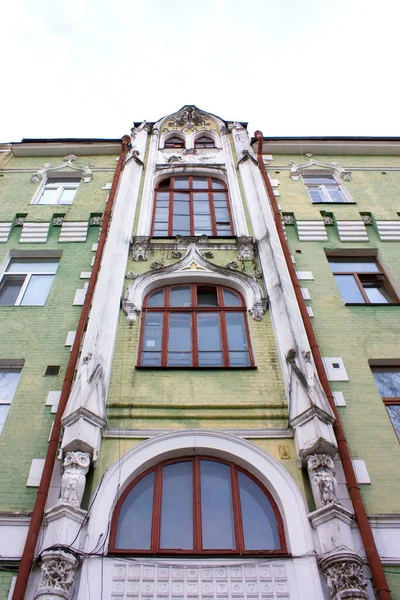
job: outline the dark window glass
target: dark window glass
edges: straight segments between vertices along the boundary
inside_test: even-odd
[[[166,140],[165,143],[164,147],[167,148],[185,148],[185,143],[183,139],[179,137],[175,136],[177,137],[171,137]]]
[[[193,537],[193,467],[192,462],[180,462],[168,465],[163,468],[161,516],[160,549],[178,549],[189,550],[193,549],[194,542]]]
[[[195,141],[194,147],[197,148],[214,148],[215,144],[213,139],[207,136],[202,136],[198,138]]]
[[[131,491],[122,506],[119,516],[118,526],[116,540],[116,548],[142,549],[147,550],[151,548],[151,535],[154,481],[154,471],[140,480]]]
[[[244,535],[244,543],[246,549],[260,550],[267,546],[274,549],[278,549],[280,545],[277,523],[273,509],[269,500],[258,485],[254,481],[244,474],[240,472],[238,473],[242,514]]]
[[[400,368],[374,368],[372,371],[374,378],[380,394],[383,397],[396,397],[400,398]]]
[[[217,462],[200,460],[201,484],[201,504],[203,549],[234,549],[236,545],[235,541],[233,507],[232,500],[230,466]]]

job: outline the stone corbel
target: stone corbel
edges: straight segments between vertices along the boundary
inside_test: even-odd
[[[137,236],[133,238],[132,253],[132,258],[136,261],[140,260],[147,261],[149,253],[150,247],[150,236]]]
[[[68,600],[72,597],[73,587],[79,565],[79,560],[75,554],[61,550],[48,550],[41,553],[41,581],[33,599],[50,600],[59,600],[61,599]]]
[[[267,298],[263,298],[258,302],[257,302],[249,309],[249,313],[255,321],[261,321],[266,312],[266,311],[268,304],[268,300]]]
[[[141,312],[139,308],[135,306],[135,304],[127,299],[128,298],[123,298],[122,303],[122,308],[126,315],[128,322],[132,323],[136,321]]]
[[[252,237],[245,236],[237,237],[237,244],[238,260],[245,260],[252,261],[254,258],[254,243]]]

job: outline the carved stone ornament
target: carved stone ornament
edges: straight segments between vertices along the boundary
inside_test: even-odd
[[[335,476],[334,462],[330,455],[324,454],[315,454],[307,457],[307,467],[311,483],[314,498],[317,508],[333,502],[338,502],[337,497],[337,482]]]
[[[364,223],[364,225],[372,225],[372,219],[370,215],[361,215],[362,220]]]
[[[205,119],[200,113],[196,106],[185,106],[178,112],[174,118],[174,125],[178,127],[183,127],[188,129],[192,129],[197,126],[205,125]]]
[[[320,561],[320,565],[326,578],[328,586],[330,590],[330,600],[346,600],[351,598],[353,600],[363,600],[369,598],[367,591],[367,583],[364,576],[362,559],[357,554],[341,553],[324,558]]]
[[[63,160],[65,162],[75,162],[77,159],[76,155],[72,154],[69,155],[64,157]]]
[[[239,260],[248,260],[252,261],[254,258],[254,248],[253,237],[241,236],[237,238],[238,256]]]
[[[64,221],[64,217],[56,217],[54,218],[53,219],[53,223],[52,221],[53,226],[58,227],[62,226]]]
[[[122,301],[122,308],[125,313],[127,317],[128,322],[132,323],[137,320],[137,318],[140,314],[140,309],[132,302],[124,298]]]
[[[232,270],[237,270],[239,267],[238,263],[235,261],[231,261],[226,264],[226,267]]]
[[[251,273],[248,274],[255,280],[261,279],[262,277],[262,272],[258,269],[256,269]]]
[[[326,215],[324,216],[323,217],[323,221],[325,225],[332,226],[334,225],[334,221],[332,217]]]
[[[125,275],[125,279],[130,280],[135,280],[139,275],[138,273],[131,271]]]
[[[163,268],[164,267],[164,263],[160,261],[155,261],[150,264],[150,268],[153,270],[158,270]]]
[[[43,177],[55,172],[68,168],[72,169],[74,172],[76,170],[85,183],[92,181],[92,172],[91,170],[92,166],[91,162],[83,166],[80,166],[74,163],[77,159],[75,155],[70,155],[63,158],[63,164],[53,167],[50,163],[45,163],[41,169],[31,175],[31,182],[38,183],[42,181]]]
[[[177,163],[182,162],[183,159],[182,156],[172,154],[174,155],[165,156],[165,162],[168,164]]]
[[[90,219],[90,225],[93,226],[100,226],[102,225],[103,217],[101,216],[95,216]]]
[[[16,226],[21,226],[21,228],[24,224],[26,217],[17,217],[14,224]]]
[[[267,301],[266,299],[262,299],[261,301],[254,304],[252,308],[248,311],[249,313],[255,321],[261,321],[266,311],[267,305]]]
[[[132,256],[133,260],[142,260],[147,261],[150,248],[150,237],[146,236],[136,236],[133,241]]]
[[[203,255],[206,259],[210,259],[214,258],[214,254],[213,252],[208,250],[203,253]]]
[[[284,225],[294,225],[294,217],[291,215],[283,215],[282,217],[282,221]]]
[[[186,236],[178,235],[176,236],[176,240],[177,244],[182,245],[187,248],[190,244],[202,245],[206,245],[208,243],[208,239],[207,235],[203,234],[204,235],[196,236]]]
[[[41,598],[45,598],[46,600],[62,598],[68,600],[71,598],[72,587],[74,583],[76,573],[79,566],[79,561],[77,557],[71,553],[60,550],[48,551],[44,551],[41,555],[42,562],[41,569],[41,580],[34,597],[36,599]]]
[[[182,258],[183,254],[183,252],[178,250],[173,250],[171,256],[172,254],[172,258],[177,259],[178,259]]]
[[[79,508],[80,506],[84,491],[86,482],[86,475],[89,469],[91,458],[89,453],[77,451],[75,452],[67,452],[64,461],[64,470],[61,482],[61,494],[57,504],[65,503]]]

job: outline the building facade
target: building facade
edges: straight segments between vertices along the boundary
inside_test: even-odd
[[[397,193],[400,186],[400,140],[332,138],[324,139],[249,138],[245,123],[226,121],[191,105],[152,123],[135,123],[130,135],[114,140],[90,139],[28,140],[0,147],[0,315],[3,333],[0,354],[1,485],[0,490],[0,599],[221,600],[400,598],[400,503],[399,499],[400,375],[399,309],[400,299],[400,223]]]

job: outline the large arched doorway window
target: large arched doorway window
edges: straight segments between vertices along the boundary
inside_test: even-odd
[[[156,187],[153,219],[152,236],[161,237],[181,235],[185,236],[196,235],[221,236],[233,236],[233,230],[231,213],[228,198],[228,192],[225,182],[217,178],[202,176],[175,176],[161,180]]]
[[[253,359],[250,347],[246,308],[243,298],[239,293],[232,289],[217,285],[190,283],[190,284],[166,286],[155,290],[146,297],[143,306],[143,314],[138,366],[151,367],[253,367]]]
[[[281,517],[273,499],[265,488],[250,474],[233,464],[214,458],[197,456],[168,461],[151,468],[134,480],[118,501],[112,521],[110,551],[115,553],[144,554],[222,554],[226,555],[249,554],[287,554]]]

